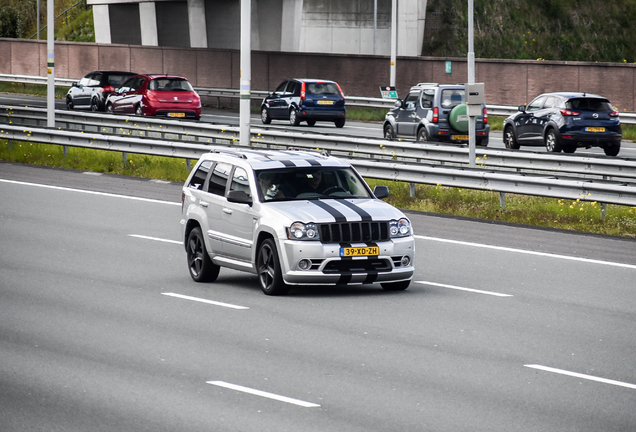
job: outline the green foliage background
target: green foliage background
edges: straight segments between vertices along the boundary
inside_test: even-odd
[[[476,58],[520,59],[607,62],[636,62],[636,31],[633,24],[636,20],[636,0],[613,0],[609,1],[589,0],[475,0],[474,5],[474,49]],[[433,29],[427,29],[422,54],[427,56],[454,57],[466,57],[468,49],[467,42],[468,13],[466,0],[428,0],[427,17],[434,13],[438,15],[441,22]]]
[[[55,39],[64,41],[87,42],[95,42],[92,8],[86,6],[86,0],[54,0],[55,9],[54,14],[57,18],[55,22]],[[13,38],[30,38],[37,39],[37,0],[0,0],[0,37]],[[40,0],[40,39],[46,40],[47,36],[46,30],[42,30],[46,24],[47,10],[47,0]]]

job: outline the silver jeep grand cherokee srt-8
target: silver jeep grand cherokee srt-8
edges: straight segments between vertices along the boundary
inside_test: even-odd
[[[190,275],[197,282],[214,281],[223,267],[255,273],[265,294],[278,295],[287,293],[292,285],[335,285],[380,283],[385,290],[405,290],[413,277],[414,239],[410,221],[402,212],[379,199],[388,196],[388,187],[379,185],[373,192],[349,162],[315,151],[283,151],[216,149],[200,158],[184,185],[182,195],[182,231]]]

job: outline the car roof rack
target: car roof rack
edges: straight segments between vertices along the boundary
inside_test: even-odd
[[[322,156],[325,157],[330,157],[330,155],[327,150],[311,149],[301,148],[295,147],[291,147],[286,150],[289,151],[306,152],[317,153]]]
[[[248,158],[246,154],[239,150],[239,151],[227,149],[223,149],[215,148],[210,150],[210,153],[226,154],[228,155],[237,157],[242,159],[246,159]]]
[[[439,83],[427,82],[421,82],[423,83],[419,83],[415,86],[423,86],[428,85],[435,86],[439,86]]]

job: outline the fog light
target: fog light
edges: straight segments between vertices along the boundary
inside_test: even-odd
[[[309,259],[303,259],[298,262],[298,267],[302,270],[307,270],[310,268],[312,263],[311,262]]]
[[[411,261],[410,257],[408,256],[403,256],[401,259],[401,265],[405,267],[408,267],[410,265]]]

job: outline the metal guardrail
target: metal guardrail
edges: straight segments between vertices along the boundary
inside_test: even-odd
[[[291,132],[274,129],[252,127],[251,131],[257,141],[291,147],[326,149],[335,155],[354,158],[371,158],[392,161],[398,160],[405,164],[418,164],[427,163],[463,167],[468,164],[468,151],[466,146],[448,145],[403,141],[391,141],[315,133]],[[237,144],[239,133],[237,129],[222,125],[189,121],[171,121],[157,118],[98,114],[79,111],[56,110],[56,125],[63,129],[97,133],[211,144]],[[566,175],[589,179],[600,179],[636,182],[636,161],[618,158],[513,151],[504,149],[479,148],[477,154],[479,167],[485,168],[545,175]],[[45,127],[47,123],[46,108],[9,107],[0,105],[0,123],[38,127]]]
[[[388,110],[394,108],[395,100],[389,99],[376,98],[345,95],[346,104],[350,106],[369,107],[384,109]],[[203,87],[194,87],[195,91],[202,96],[221,98],[240,98],[240,91],[236,89],[208,88]],[[21,75],[0,74],[0,81],[35,84],[46,84],[46,77]],[[507,116],[513,114],[518,111],[518,106],[494,105],[486,105],[489,115]],[[622,124],[636,124],[636,113],[620,113],[620,119]],[[78,81],[78,79],[72,79],[56,78],[55,81],[58,86],[70,87],[72,83]],[[251,95],[252,99],[260,100],[268,94],[268,91],[252,90]]]
[[[409,165],[373,158],[367,159],[352,159],[351,162],[362,175],[369,177],[388,180],[493,191],[503,193],[512,193],[633,206],[636,206],[636,184],[603,180],[594,180],[563,178],[519,173],[505,173],[476,168],[460,168],[438,165],[416,164]],[[218,147],[197,143],[190,143],[96,133],[88,133],[46,128],[27,128],[15,125],[3,125],[0,129],[0,139],[17,140],[114,151],[191,159],[196,159],[213,148]],[[266,142],[257,135],[252,135],[251,148],[271,148],[284,149],[298,146],[271,142]],[[227,127],[230,133],[238,135],[239,127]],[[230,140],[227,145],[235,146],[238,144]]]

